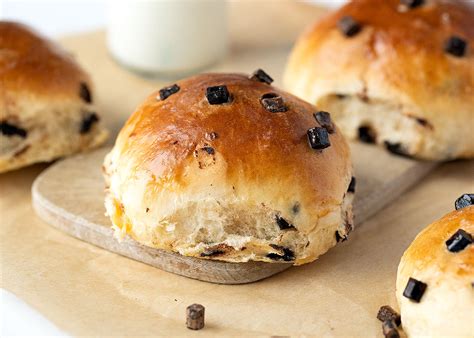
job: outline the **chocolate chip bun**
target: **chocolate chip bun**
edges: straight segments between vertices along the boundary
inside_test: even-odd
[[[329,15],[306,31],[297,42],[290,56],[284,78],[285,87],[292,93],[316,105],[321,109],[330,111],[343,132],[350,138],[377,144],[396,154],[431,160],[442,160],[474,157],[474,135],[473,131],[474,108],[474,9],[462,1],[420,0],[358,0],[349,3],[338,11]]]
[[[319,124],[313,115],[317,111],[314,106],[270,85],[271,78],[261,70],[250,76],[235,74],[202,74],[180,81],[150,95],[132,115],[119,134],[114,147],[105,159],[104,168],[107,183],[106,208],[118,236],[129,235],[142,244],[188,256],[232,262],[262,261],[269,262],[292,262],[296,265],[311,262],[347,236],[352,227],[351,201],[354,193],[349,148],[342,134],[332,123],[329,115],[322,114],[326,120]]]
[[[57,45],[22,24],[0,21],[0,173],[38,162],[48,161],[98,146],[105,141],[107,134],[99,122],[99,117],[92,102],[92,96],[90,78],[71,57]]]
[[[474,206],[470,205],[452,212],[430,225],[419,234],[404,254],[398,268],[396,293],[401,312],[402,326],[409,337],[474,337],[474,245],[472,245],[472,236],[474,232]]]

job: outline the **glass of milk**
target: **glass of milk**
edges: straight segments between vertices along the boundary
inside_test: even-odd
[[[225,54],[227,49],[227,4],[225,0],[117,0],[108,2],[108,13],[107,42],[110,53],[119,63],[130,69],[143,74],[152,75],[178,76],[187,74],[210,65],[222,58]]]

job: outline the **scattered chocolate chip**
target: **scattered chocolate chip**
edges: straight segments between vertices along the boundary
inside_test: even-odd
[[[350,16],[343,16],[338,22],[338,26],[340,31],[347,37],[351,37],[357,34],[361,29],[361,25]]]
[[[444,51],[452,55],[457,57],[461,57],[465,55],[467,44],[465,40],[460,37],[456,36],[451,36],[450,38],[445,41],[444,47]]]
[[[228,90],[226,86],[224,85],[220,85],[222,86],[216,86],[208,87],[206,90],[206,97],[210,105],[215,105],[227,103],[230,101],[230,95]]]
[[[416,302],[419,303],[427,287],[427,284],[410,277],[404,290],[403,295],[403,296]]]
[[[213,148],[209,146],[204,146],[202,149],[208,153],[208,154],[213,155],[214,155],[215,151],[214,148]]]
[[[292,206],[292,210],[293,214],[298,214],[300,210],[300,204],[301,203],[297,202]]]
[[[322,149],[326,148],[330,146],[329,136],[327,130],[324,128],[320,127],[316,127],[314,128],[310,128],[307,132],[307,136],[309,144],[312,149]]]
[[[84,101],[88,103],[92,103],[92,95],[87,84],[83,82],[80,85],[79,95]]]
[[[400,0],[400,4],[407,7],[412,9],[422,5],[424,4],[424,0]]]
[[[1,121],[0,124],[0,133],[6,136],[19,136],[23,138],[27,138],[27,131],[24,129],[16,126],[5,121]]]
[[[428,127],[432,128],[432,126],[426,119],[415,117],[415,119],[418,123],[424,127]]]
[[[294,254],[294,253],[291,249],[287,248],[282,248],[283,253],[283,255],[280,255],[275,253],[271,253],[267,254],[267,257],[273,260],[293,261],[295,259]],[[272,244],[272,247],[277,248],[281,248],[280,246],[273,246]]]
[[[383,333],[385,338],[398,338],[400,337],[396,324],[391,320],[387,320],[382,323],[382,327]]]
[[[99,118],[97,114],[92,112],[93,113],[89,113],[82,121],[80,129],[80,133],[83,134],[88,133],[91,129],[94,123],[98,122],[99,120]]]
[[[173,85],[166,87],[163,88],[159,90],[159,96],[162,101],[166,99],[170,96],[176,93],[180,90],[180,88],[177,84],[173,84]]]
[[[334,133],[335,129],[334,125],[331,119],[330,113],[324,111],[320,111],[318,112],[313,114],[313,115],[317,122],[331,134]]]
[[[344,94],[343,94],[338,93],[334,95],[339,99],[344,99],[348,96]]]
[[[217,256],[225,253],[224,251],[220,250],[212,250],[210,251],[203,252],[199,255],[202,257],[208,257]]]
[[[397,155],[409,158],[411,157],[408,153],[406,149],[402,144],[398,143],[392,143],[388,141],[385,141],[384,144],[386,149],[390,152],[396,155]]]
[[[146,213],[148,213],[150,209],[147,207],[146,209]]]
[[[365,143],[367,143],[372,144],[376,142],[376,134],[374,130],[370,127],[368,126],[362,126],[358,128],[358,136],[359,140]]]
[[[455,209],[458,210],[468,206],[474,205],[474,194],[464,194],[457,199],[456,198],[455,205]]]
[[[447,248],[450,252],[458,252],[463,250],[469,245],[473,243],[472,235],[462,229],[458,229],[445,243]]]
[[[401,318],[400,314],[396,312],[393,308],[387,305],[381,306],[377,314],[377,319],[378,319],[383,322],[388,320],[392,321],[398,326],[400,326],[401,322]]]
[[[194,330],[199,330],[203,328],[205,324],[204,322],[205,312],[205,307],[199,304],[193,304],[189,306],[188,306],[186,310],[186,324],[187,328]]]
[[[347,240],[347,236],[341,236],[338,231],[335,231],[335,235],[336,241],[337,243],[346,241]]]
[[[279,226],[280,230],[295,229],[295,227],[283,218],[279,216],[277,216],[275,217],[277,225]]]
[[[267,84],[271,84],[273,81],[273,80],[266,72],[261,69],[257,69],[251,76],[250,79],[253,80],[259,81]]]
[[[267,93],[262,96],[260,101],[262,105],[267,111],[275,113],[280,112],[286,112],[288,109],[285,105],[282,97],[279,95],[275,93]]]
[[[347,192],[355,193],[356,182],[356,178],[353,176],[352,175],[351,179]]]
[[[211,133],[206,133],[205,136],[205,138],[211,141],[212,141],[218,138],[218,134],[215,132],[209,132]]]

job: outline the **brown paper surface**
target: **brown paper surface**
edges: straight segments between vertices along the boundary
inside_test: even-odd
[[[389,304],[396,307],[394,293],[397,264],[404,250],[423,227],[453,209],[453,201],[462,193],[474,191],[474,161],[458,161],[442,165],[402,197],[354,231],[349,240],[339,245],[314,263],[291,269],[268,279],[253,284],[230,286],[210,284],[174,275],[111,253],[70,237],[49,226],[36,217],[31,206],[30,189],[34,179],[47,165],[37,165],[0,176],[0,243],[1,287],[13,293],[38,310],[61,329],[72,335],[112,335],[116,336],[171,335],[301,335],[381,337],[381,324],[375,317],[379,306]],[[135,106],[151,91],[160,87],[164,82],[142,79],[116,66],[107,54],[102,33],[93,33],[64,39],[63,43],[91,73],[96,84],[98,107],[105,115],[105,122],[116,132]],[[269,37],[271,32],[254,33],[248,40],[243,36],[248,33],[240,20],[239,27],[231,31],[235,44],[227,60],[215,66],[214,70],[250,71],[261,66],[279,80],[288,50],[284,45],[258,49],[252,47],[258,36]],[[185,325],[185,308],[192,303],[202,303],[206,308],[206,327],[200,331],[189,331]],[[236,23],[235,15],[248,10],[248,2],[239,7],[234,4],[230,23]],[[304,10],[300,18],[309,16]]]

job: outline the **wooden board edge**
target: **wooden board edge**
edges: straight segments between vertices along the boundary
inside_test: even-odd
[[[259,262],[233,263],[183,256],[179,254],[143,246],[129,237],[120,242],[113,237],[113,230],[104,227],[105,231],[82,218],[71,214],[65,210],[60,209],[42,196],[39,187],[49,168],[38,176],[32,186],[32,204],[37,215],[44,221],[59,230],[81,240],[112,252],[172,273],[186,277],[203,281],[220,284],[245,284],[255,282],[270,277],[291,267],[291,263],[273,263]],[[82,228],[76,225],[80,221]]]

